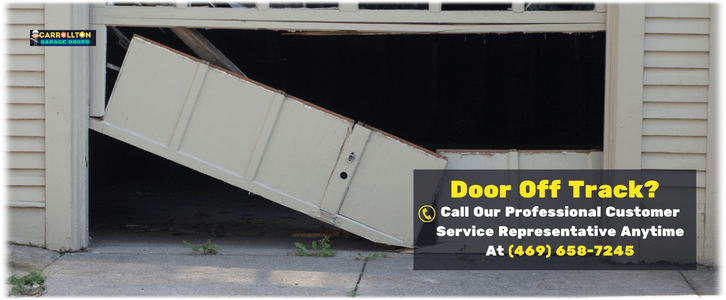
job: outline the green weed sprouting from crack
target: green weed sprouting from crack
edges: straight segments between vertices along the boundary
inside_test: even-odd
[[[364,257],[361,253],[358,253],[358,257],[356,257],[356,260],[360,260],[369,261],[375,259],[376,259],[379,257],[383,257],[383,258],[387,257],[388,253],[389,252],[380,252],[373,254],[369,254],[369,255]]]
[[[202,244],[195,246],[192,244],[185,241],[183,241],[183,243],[191,247],[194,252],[197,252],[200,248],[203,250],[202,254],[205,255],[214,255],[218,254],[218,251],[214,249],[219,249],[219,246],[215,244],[211,244],[211,239],[208,239],[207,243],[206,244]]]
[[[302,243],[298,242],[294,245],[300,249],[295,250],[295,254],[302,256],[310,256],[331,257],[336,255],[336,251],[330,250],[331,245],[330,245],[328,236],[324,236],[323,239],[319,240],[317,244],[314,240],[312,243],[312,245],[314,252],[309,251]],[[320,251],[318,251],[318,243],[320,247]]]
[[[12,285],[12,290],[11,288],[10,294],[14,296],[19,294],[26,295],[31,295],[40,296],[45,290],[44,281],[46,278],[46,276],[42,276],[41,271],[36,270],[32,270],[28,275],[21,277],[14,275],[8,277],[7,282],[8,284]]]
[[[376,259],[380,257],[387,257],[388,252],[379,252],[374,254],[370,254],[366,256],[364,256],[360,253],[358,253],[358,256],[354,259],[359,260],[364,260],[363,268],[359,274],[358,282],[356,284],[353,290],[346,293],[350,297],[354,297],[358,296],[357,291],[362,277],[363,277],[366,264],[371,260]]]

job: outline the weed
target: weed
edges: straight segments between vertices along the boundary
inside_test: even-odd
[[[358,253],[358,257],[356,257],[356,260],[360,260],[369,261],[375,259],[376,259],[379,257],[383,257],[383,258],[387,257],[388,252],[380,252],[373,254],[369,254],[369,255],[364,257],[361,253]]]
[[[356,260],[363,260],[366,262],[363,264],[363,268],[362,270],[359,274],[359,278],[353,290],[347,293],[349,297],[354,297],[358,295],[357,293],[358,285],[360,281],[364,274],[363,270],[365,270],[365,266],[368,261],[379,258],[380,257],[386,257],[388,253],[389,252],[380,252],[373,254],[369,254],[368,256],[364,256],[360,253],[358,253],[358,257],[356,257]]]
[[[331,246],[329,242],[329,237],[324,235],[323,239],[319,240],[317,243],[313,240],[312,245],[314,252],[309,251],[302,243],[298,242],[295,243],[295,247],[301,248],[295,251],[296,254],[302,256],[311,256],[330,257],[335,256],[336,252],[329,249]],[[319,243],[320,247],[320,251],[318,251],[318,243]]]
[[[45,290],[44,281],[46,278],[46,276],[42,276],[41,272],[37,270],[32,270],[28,275],[21,277],[14,275],[8,277],[7,282],[8,284],[12,285],[11,295],[16,295],[20,294],[25,295],[33,295],[40,296]]]
[[[219,253],[214,249],[219,249],[219,246],[215,244],[211,245],[211,239],[208,239],[207,243],[205,244],[201,244],[197,246],[192,245],[192,244],[185,241],[183,241],[183,243],[191,247],[194,252],[197,252],[200,248],[203,250],[202,254],[205,255],[209,254],[211,255],[215,255]]]

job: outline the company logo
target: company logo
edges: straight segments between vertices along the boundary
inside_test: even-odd
[[[30,30],[30,46],[96,46],[96,30]]]

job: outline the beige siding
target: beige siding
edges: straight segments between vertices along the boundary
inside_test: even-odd
[[[645,8],[645,16],[648,18],[670,18],[674,19],[681,18],[710,18],[710,5],[701,3],[702,4],[648,4]]]
[[[646,4],[643,85],[643,130],[641,163],[643,169],[684,169],[697,170],[697,203],[699,204],[697,233],[699,240],[697,247],[699,262],[704,260],[703,240],[711,238],[705,235],[704,227],[705,213],[710,210],[706,206],[706,179],[708,175],[707,150],[709,89],[710,43],[711,13],[709,4]]]
[[[42,207],[36,208],[11,206],[11,210],[8,216],[10,229],[9,236],[10,241],[21,244],[27,244],[39,246],[45,246],[45,209]]]
[[[9,24],[39,25],[44,24],[44,20],[45,16],[44,13],[44,9],[39,9],[35,8],[31,9],[17,9],[11,8],[8,9],[6,22]]]
[[[705,137],[707,134],[707,120],[687,120],[665,119],[645,119],[643,122],[643,135],[660,136],[698,136]]]
[[[648,18],[645,23],[645,33],[677,34],[708,34],[710,26],[709,19],[702,19],[686,18],[682,19],[666,18]]]
[[[44,71],[44,65],[45,63],[43,55],[35,54],[37,55],[8,55],[7,60],[7,70],[12,71]]]
[[[7,87],[6,90],[7,102],[11,103],[28,104],[44,104],[45,93],[44,88],[40,87],[39,88],[27,87]]]
[[[649,51],[700,51],[704,52],[709,50],[709,39],[708,35],[698,35],[668,34],[646,34],[644,42],[644,50]]]
[[[644,102],[695,102],[706,103],[708,100],[708,87],[704,86],[661,86],[655,85],[651,86],[645,85],[643,91]],[[645,54],[647,57],[648,53]]]
[[[29,31],[35,29],[44,29],[45,12],[43,3],[17,3],[9,5],[6,11],[6,59],[5,80],[6,103],[3,104],[6,110],[5,121],[8,126],[6,134],[7,182],[6,206],[9,210],[9,238],[11,242],[41,246],[45,246],[45,180],[45,107],[44,103],[45,93],[44,89],[45,83],[45,48],[29,46]]]

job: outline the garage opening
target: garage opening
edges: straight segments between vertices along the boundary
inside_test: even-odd
[[[605,66],[605,33],[536,33],[421,35],[367,35],[294,32],[234,30],[199,30],[211,42],[251,79],[280,90],[334,112],[375,127],[433,151],[437,149],[590,149],[603,150]],[[138,34],[193,56],[193,52],[167,28],[119,28],[127,36]],[[109,31],[108,63],[120,66],[126,50],[115,45],[114,35]],[[111,92],[118,71],[107,70],[107,96]]]
[[[355,250],[385,251],[392,248],[379,245],[313,218],[221,181],[92,130],[89,133],[90,156],[89,161],[89,233],[91,247],[105,247],[123,252],[126,246],[147,245],[147,251],[159,251],[157,247],[185,247],[180,253],[193,253],[182,241],[198,244],[211,239],[213,243],[223,246],[222,253],[230,253],[230,246],[256,251],[265,251],[269,248],[295,250],[294,242],[303,242],[310,248],[310,242],[319,240],[320,233],[331,237],[333,250]]]
[[[603,135],[605,36],[603,32],[576,34],[559,33],[436,35],[367,35],[270,31],[200,30],[203,35],[252,79],[332,111],[370,125],[429,149],[602,149]],[[217,180],[97,133],[91,131],[90,204],[91,237],[96,233],[114,235],[145,234],[174,240],[189,237],[219,238],[240,236],[287,237],[296,232],[331,231],[331,227],[321,228],[319,221],[256,196]],[[138,34],[193,56],[193,52],[167,28],[118,28],[127,37]],[[114,34],[109,32],[107,63],[120,67],[126,50],[116,44]],[[107,96],[111,93],[118,72],[108,69],[107,74]]]

